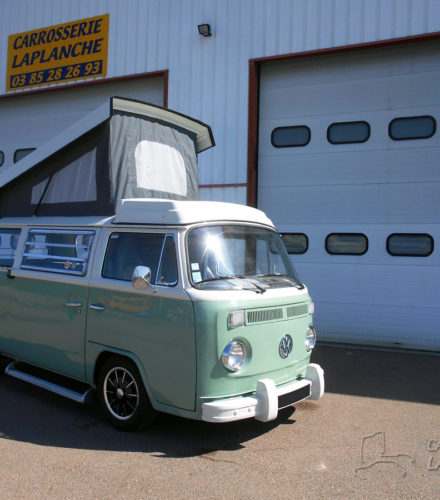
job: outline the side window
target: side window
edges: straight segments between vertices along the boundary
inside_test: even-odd
[[[87,266],[94,235],[94,231],[84,230],[59,230],[31,229],[28,234],[20,266],[23,269],[28,269],[84,276],[87,271]]]
[[[432,137],[436,130],[436,122],[434,118],[428,115],[429,116],[402,117],[396,118],[391,121],[389,125],[389,134],[390,138],[397,141],[400,140],[425,139]]]
[[[36,149],[37,148],[25,148],[21,149],[17,149],[14,153],[14,163],[18,162],[19,161],[23,158],[28,155]]]
[[[121,232],[111,234],[109,239],[105,261],[103,265],[102,276],[106,278],[115,279],[125,281],[131,281],[133,272],[136,266],[141,265],[150,267],[151,271],[151,284],[175,284],[177,281],[177,268],[175,247],[173,238],[168,235],[153,233],[137,233]],[[159,264],[161,269],[158,274]]]
[[[403,256],[424,257],[428,256],[433,252],[434,246],[433,238],[428,234],[408,234],[396,233],[389,236],[387,240],[387,249],[388,253],[394,256]]]
[[[308,249],[308,238],[306,234],[300,233],[283,233],[281,237],[288,253],[291,254],[304,254]]]
[[[368,249],[368,239],[364,234],[356,233],[332,233],[327,236],[325,246],[328,253],[335,255],[362,255],[366,253]]]
[[[18,240],[20,233],[20,229],[11,229],[0,229],[0,267],[12,267],[15,256]]]
[[[171,235],[167,235],[164,244],[162,256],[157,282],[158,284],[169,285],[173,285],[177,284],[178,279],[177,270],[177,261],[175,243],[173,238]]]

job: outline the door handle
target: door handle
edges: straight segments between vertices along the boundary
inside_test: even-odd
[[[64,304],[67,305],[65,306],[72,308],[81,308],[83,304],[82,302],[68,302]]]
[[[98,311],[102,311],[106,309],[104,308],[106,307],[95,304],[91,304],[89,305],[89,309],[90,309]]]

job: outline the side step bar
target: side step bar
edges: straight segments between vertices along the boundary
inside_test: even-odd
[[[6,374],[44,389],[79,403],[84,404],[88,402],[87,400],[92,393],[92,388],[89,388],[83,393],[76,392],[72,390],[61,386],[43,379],[16,369],[16,362],[14,361],[7,365],[5,372]]]

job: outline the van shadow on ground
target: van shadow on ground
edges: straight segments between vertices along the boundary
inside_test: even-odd
[[[146,452],[161,458],[177,458],[208,455],[213,456],[216,451],[234,451],[245,447],[247,442],[270,431],[278,426],[295,425],[294,408],[283,410],[276,421],[264,423],[251,419],[222,425],[194,421],[162,414],[150,428],[137,433],[124,433],[117,431],[104,421],[96,406],[83,406],[15,379],[0,376],[0,439],[9,439],[46,446],[113,451]],[[312,361],[324,367],[326,380],[326,392],[432,404],[440,404],[440,357],[409,353],[401,353],[332,347],[320,345],[313,354]],[[319,403],[306,403],[307,408],[314,409]]]
[[[440,404],[440,356],[433,354],[423,354],[411,352],[397,352],[390,350],[376,350],[319,345],[312,354],[312,362],[320,364],[324,368],[326,392],[350,395],[388,399],[431,404]]]
[[[162,414],[152,426],[142,431],[131,433],[117,431],[103,419],[96,405],[84,406],[63,398],[10,377],[0,377],[0,391],[3,403],[0,407],[0,439],[9,439],[46,446],[113,451],[138,452],[146,452],[158,457],[173,458],[200,456],[223,450],[232,451],[245,447],[245,443],[281,425],[293,425],[295,421],[292,416],[295,410],[291,407],[282,411],[276,421],[265,423],[259,422],[253,419],[225,424],[212,424],[180,418]]]

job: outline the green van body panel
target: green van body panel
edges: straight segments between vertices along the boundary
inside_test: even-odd
[[[0,287],[0,313],[2,320],[0,339],[0,350],[5,354],[10,354],[18,359],[79,380],[85,380],[84,363],[86,311],[88,290],[86,286],[47,280],[18,276],[11,280],[6,278],[6,272],[2,271],[1,275],[2,283]],[[83,307],[79,309],[70,308],[65,305],[70,302],[82,302]]]
[[[173,289],[160,290],[159,286],[155,294],[150,290],[137,291],[132,288],[130,283],[122,282],[119,291],[110,290],[100,287],[92,287],[90,291],[89,304],[98,304],[106,308],[103,312],[88,310],[87,333],[87,350],[91,343],[98,344],[134,353],[140,362],[154,401],[187,410],[195,410],[196,365],[194,316],[192,303],[187,294],[181,291],[177,297]]]
[[[311,301],[307,293],[296,297],[266,299],[257,293],[254,300],[233,300],[234,291],[224,291],[228,298],[222,302],[205,300],[194,302],[198,351],[198,396],[201,402],[211,399],[227,397],[255,392],[258,380],[267,377],[273,379],[276,385],[282,385],[303,376],[306,365],[310,362],[310,353],[306,350],[304,341],[308,327],[312,325],[312,317],[307,312],[307,304]],[[227,316],[230,311],[243,309],[247,311],[261,309],[283,308],[283,319],[276,321],[264,321],[260,323],[250,324],[231,329],[227,326]],[[230,341],[236,339],[244,341],[249,356],[242,369],[234,373],[227,370],[221,362],[222,351]],[[278,349],[280,341],[285,334],[291,335],[293,342],[293,353],[286,359],[281,358]],[[291,319],[286,319],[286,307],[301,304],[303,313]]]

